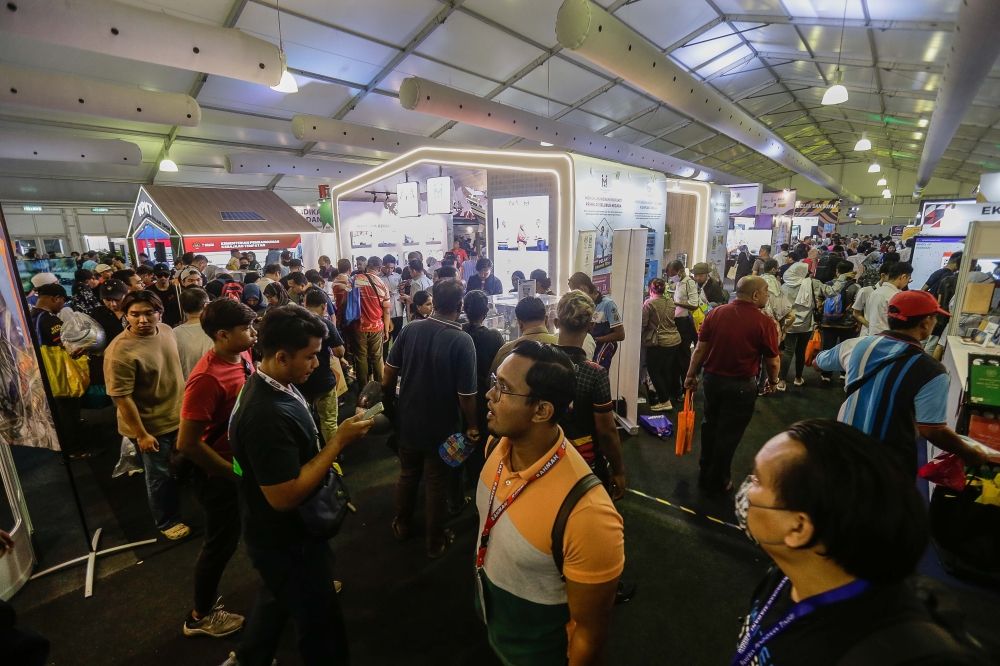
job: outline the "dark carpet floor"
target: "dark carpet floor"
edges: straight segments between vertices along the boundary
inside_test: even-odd
[[[692,452],[678,459],[672,439],[661,441],[644,433],[623,440],[631,493],[617,504],[626,524],[626,577],[637,582],[638,592],[630,603],[616,607],[608,664],[672,663],[694,666],[728,664],[750,593],[769,562],[734,526],[732,499],[707,501],[696,493],[698,432]],[[472,569],[477,517],[468,509],[451,524],[459,537],[442,559],[427,560],[419,537],[400,544],[391,537],[392,488],[399,466],[382,435],[371,435],[345,452],[344,467],[357,511],[333,542],[337,554],[336,577],[344,583],[340,600],[347,622],[353,664],[497,665],[487,644],[484,627],[474,614]],[[52,642],[51,664],[66,666],[101,664],[111,666],[205,666],[221,663],[239,640],[239,633],[227,639],[185,638],[180,626],[191,605],[193,564],[199,550],[202,517],[189,489],[184,490],[184,517],[195,533],[180,543],[165,541],[99,560],[94,597],[83,599],[83,566],[29,582],[12,600],[22,623],[47,636]],[[104,456],[72,464],[92,528],[103,527],[102,548],[158,536],[150,518],[142,476],[111,478],[120,442],[110,413],[87,413],[89,437],[110,448]],[[64,468],[55,453],[13,447],[33,522],[40,569],[86,552]],[[749,474],[756,451],[787,424],[808,417],[834,417],[842,395],[837,384],[821,385],[817,374],[807,371],[807,386],[758,400],[755,417],[734,460],[733,479]],[[942,581],[941,589],[969,612],[975,634],[989,638],[1000,655],[1000,619],[984,609],[995,607],[1000,594],[949,578],[930,552],[921,569]],[[259,583],[241,548],[228,567],[220,588],[227,610],[247,614]],[[294,627],[289,625],[278,657],[282,666],[298,664]]]

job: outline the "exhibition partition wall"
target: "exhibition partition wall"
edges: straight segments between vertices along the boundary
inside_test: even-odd
[[[680,196],[684,197],[684,214],[676,215],[668,207],[667,216],[671,220],[669,229],[671,241],[667,256],[673,255],[676,259],[685,259],[685,265],[690,267],[699,262],[709,263],[715,270],[714,278],[718,279],[725,274],[726,246],[728,230],[731,193],[729,187],[695,181],[667,179],[666,189],[671,201]]]

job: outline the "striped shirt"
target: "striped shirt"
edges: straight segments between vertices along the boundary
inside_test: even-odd
[[[847,398],[841,407],[838,419],[855,427],[887,444],[904,469],[915,476],[917,467],[916,447],[919,427],[943,427],[946,423],[949,377],[943,365],[923,351],[918,340],[887,331],[883,334],[851,339],[819,354],[815,363],[821,370],[846,372],[846,386],[870,374],[883,362],[899,356],[898,361],[882,366],[873,377]],[[920,353],[903,358],[904,351],[912,347],[920,348]]]

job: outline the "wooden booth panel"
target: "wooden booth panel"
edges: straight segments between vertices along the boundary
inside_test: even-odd
[[[664,251],[664,268],[668,262],[676,260],[679,254],[686,254],[688,258],[687,265],[690,269],[692,263],[691,259],[694,251],[694,240],[697,221],[697,215],[698,197],[692,194],[678,193],[667,191],[666,227],[669,233],[670,242],[669,249],[665,244]]]

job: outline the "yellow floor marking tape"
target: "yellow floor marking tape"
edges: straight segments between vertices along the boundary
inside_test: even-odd
[[[634,489],[629,488],[628,491],[632,493],[671,507],[672,508],[677,508],[689,514],[706,518],[711,521],[719,524],[728,526],[736,529],[740,529],[739,526],[727,522],[711,516],[699,514],[695,511],[686,507],[672,504],[666,500],[650,495]]]

